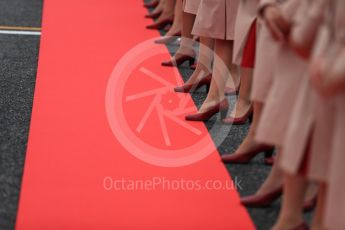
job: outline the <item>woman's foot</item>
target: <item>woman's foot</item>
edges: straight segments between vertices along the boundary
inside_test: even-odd
[[[147,3],[144,3],[144,7],[149,8],[153,8],[158,6],[159,5],[159,1],[158,0],[154,0]]]
[[[225,116],[228,110],[229,106],[228,100],[225,98],[224,98],[220,101],[213,101],[206,103],[202,104],[206,107],[203,109],[198,111],[198,113],[185,116],[186,120],[193,121],[205,121],[209,119],[214,115],[220,112],[221,114],[221,116]]]
[[[174,7],[169,5],[170,4],[166,3],[163,2],[162,10],[158,9],[157,12],[162,12],[155,22],[152,24],[147,26],[146,28],[151,29],[162,29],[166,27],[168,25],[173,23],[174,15]],[[156,13],[156,9],[162,7],[160,3],[155,10],[151,13],[153,14]]]
[[[305,220],[286,220],[285,222],[277,223],[273,228],[272,226],[271,230],[309,230],[309,229],[308,225],[303,221]]]
[[[210,83],[211,85],[212,75],[210,74],[203,76],[205,74],[200,74],[201,77],[199,77],[195,80],[193,80],[193,83],[185,83],[184,85],[175,87],[174,90],[176,92],[181,92],[186,93],[193,92],[199,89],[200,87],[205,86],[207,87],[207,91],[209,91]]]
[[[162,15],[162,13],[164,9],[165,4],[166,4],[164,0],[163,1],[159,1],[159,3],[155,8],[149,15],[158,15],[157,18],[161,13]]]
[[[163,29],[167,26],[169,25],[173,22],[173,18],[172,16],[162,17],[162,14],[154,23],[147,26],[145,27],[148,29]]]
[[[163,61],[162,64],[164,66],[178,66],[182,64],[186,61],[190,61],[189,62],[190,65],[194,64],[195,60],[195,56],[196,56],[192,46],[185,46],[181,45],[179,49],[178,49],[173,57],[168,61]]]
[[[253,111],[253,109],[252,105],[250,101],[243,100],[240,98],[238,98],[233,110],[229,116],[222,121],[226,124],[229,124],[240,125],[245,123],[248,119],[251,120]]]

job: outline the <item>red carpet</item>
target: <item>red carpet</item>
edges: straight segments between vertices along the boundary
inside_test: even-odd
[[[80,229],[188,229],[219,229],[250,230],[254,227],[245,209],[240,205],[237,190],[224,188],[224,184],[230,186],[231,180],[203,123],[183,122],[183,114],[177,115],[182,119],[176,119],[176,107],[195,108],[189,96],[184,104],[186,98],[171,92],[171,87],[181,80],[175,68],[160,67],[160,61],[169,56],[165,47],[157,45],[150,47],[151,41],[138,47],[139,53],[132,56],[124,55],[131,49],[146,40],[158,36],[158,32],[144,29],[151,21],[143,18],[146,11],[139,0],[116,1],[112,0],[61,0],[57,1],[45,1],[39,64],[31,126],[18,214],[16,230],[33,229],[59,230]],[[161,97],[155,97],[158,93],[141,97],[137,95],[163,86]],[[153,100],[159,100],[158,107],[151,107]],[[213,154],[206,156],[211,149]],[[124,70],[118,64],[124,64]],[[146,113],[152,109],[152,114]]]

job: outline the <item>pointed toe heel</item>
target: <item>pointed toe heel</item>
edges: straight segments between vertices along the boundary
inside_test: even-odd
[[[171,19],[166,19],[159,22],[156,22],[150,25],[146,26],[147,29],[162,29],[166,26],[172,23],[174,21]]]
[[[207,88],[208,90],[211,83],[212,77],[212,75],[210,74],[199,81],[193,84],[186,84],[182,86],[175,87],[174,90],[175,92],[179,92],[184,93],[194,92],[200,88],[205,85]]]
[[[265,145],[260,145],[255,148],[249,151],[241,153],[235,152],[236,153],[224,154],[221,157],[223,163],[242,164],[247,164],[257,155],[263,152],[272,151],[273,151],[273,147]],[[266,157],[265,159],[265,164],[266,162]]]
[[[176,66],[179,66],[186,62],[187,61],[188,61],[190,66],[192,64],[195,62],[195,58],[194,56],[182,55],[182,56],[176,59],[172,58],[174,59],[168,61],[164,61],[160,64],[163,66],[170,67]]]
[[[229,104],[227,99],[223,99],[221,102],[215,105],[210,107],[209,110],[206,111],[202,113],[198,113],[186,116],[185,119],[189,121],[206,121],[219,112],[221,112],[221,113],[225,111],[227,112],[229,108]]]
[[[283,187],[280,187],[268,193],[259,195],[254,195],[248,196],[241,198],[241,202],[244,206],[249,207],[265,207],[270,205],[282,195],[283,191]]]
[[[251,123],[252,122],[253,114],[253,109],[251,106],[250,108],[243,116],[239,117],[233,117],[231,116],[224,119],[223,118],[223,123],[227,125],[242,125],[246,123],[248,119]]]

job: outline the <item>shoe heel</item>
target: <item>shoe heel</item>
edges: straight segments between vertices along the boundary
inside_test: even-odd
[[[272,150],[265,151],[264,155],[265,153],[264,157],[267,159],[268,158],[272,158],[274,151],[274,149],[270,149]]]
[[[254,122],[253,121],[253,113],[251,113],[248,118],[250,123]]]
[[[206,85],[206,92],[208,93],[210,90],[210,84],[206,84],[205,87]]]
[[[222,120],[226,118],[228,113],[228,109],[224,109],[226,110],[221,110],[220,112],[221,118]]]
[[[189,66],[195,65],[194,64],[195,62],[195,58],[191,58],[187,61],[189,62]]]

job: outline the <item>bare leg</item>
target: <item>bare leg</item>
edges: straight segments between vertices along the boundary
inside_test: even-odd
[[[251,106],[251,102],[250,98],[252,85],[253,77],[253,69],[251,68],[241,68],[241,83],[239,95],[235,106],[230,116],[235,118],[244,116],[247,113]]]
[[[235,67],[232,63],[233,41],[225,40],[216,40],[215,45],[215,52],[216,56],[214,58],[214,62],[213,75],[211,84],[209,92],[206,99],[198,112],[203,112],[207,111],[209,107],[214,105],[222,101],[225,97],[224,93],[225,85],[232,72],[234,72]]]
[[[203,37],[201,37],[200,40],[201,45],[199,47],[199,52],[197,65],[195,70],[186,83],[187,84],[192,84],[199,81],[201,79],[209,74],[212,70],[213,51],[214,47],[214,39]]]
[[[261,195],[270,193],[275,190],[279,188],[283,185],[283,180],[284,174],[279,165],[280,157],[282,151],[281,148],[277,148],[277,153],[275,158],[275,162],[276,162],[272,167],[270,172],[268,176],[256,193],[256,195]],[[304,202],[309,201],[314,198],[317,193],[319,187],[312,183],[309,183],[307,189],[305,197],[304,198]],[[256,119],[257,115],[254,114],[254,119],[252,125],[252,126],[255,125]]]
[[[158,5],[157,6],[152,12],[152,14],[163,12],[163,10],[167,0],[160,0]]]
[[[292,175],[285,173],[284,180],[284,193],[282,206],[278,220],[272,230],[288,230],[293,228],[297,226],[303,222],[303,202],[307,186],[307,180],[303,176],[299,175]]]
[[[269,193],[277,189],[282,186],[283,182],[283,178],[282,180],[284,174],[279,165],[279,163],[275,163],[272,167],[272,168],[268,176],[264,182],[256,193],[257,195],[261,195]],[[279,162],[280,155],[281,151],[282,150],[278,148],[275,162]]]
[[[182,4],[182,0],[177,0],[176,3],[174,13],[174,20],[172,25],[168,32],[167,31],[166,36],[172,36],[180,32],[181,32],[182,26],[182,11],[183,13]]]
[[[253,117],[253,121],[250,127],[249,131],[247,135],[241,144],[236,151],[236,154],[246,153],[251,151],[257,148],[257,147],[261,144],[256,142],[254,136],[255,138],[257,128],[260,120],[264,104],[256,101],[256,102],[253,103],[254,112]]]
[[[188,56],[194,55],[193,47],[194,43],[193,39],[193,35],[191,34],[195,19],[195,15],[183,12],[182,15],[182,34],[180,46],[178,50],[176,52],[174,56],[174,58],[178,58],[183,55],[190,55]]]
[[[173,18],[174,14],[175,2],[175,0],[164,0],[162,11],[162,14],[157,18],[158,19],[154,22],[157,23],[157,24],[167,19],[169,19]],[[156,7],[160,7],[159,5]]]
[[[325,184],[321,184],[319,185],[318,196],[317,204],[316,208],[312,222],[311,230],[325,230],[325,228],[323,228],[324,224],[323,223],[323,216],[325,208],[325,202],[326,190],[326,186]]]
[[[233,79],[228,79],[227,83],[226,84],[226,88],[237,89],[238,89],[240,84],[240,80],[238,70],[237,68],[234,68],[233,72],[231,74]]]

